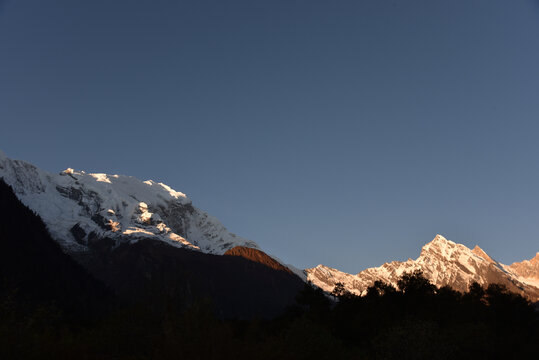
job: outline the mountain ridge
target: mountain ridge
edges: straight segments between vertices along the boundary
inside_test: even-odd
[[[88,173],[69,168],[57,174],[46,172],[25,161],[11,160],[0,150],[0,177],[10,186],[21,201],[42,218],[52,236],[62,247],[65,252],[84,262],[85,254],[110,252],[125,244],[134,244],[140,241],[155,240],[171,246],[214,255],[234,255],[259,263],[274,269],[290,272],[330,293],[337,282],[342,282],[351,293],[364,294],[368,286],[378,279],[396,285],[396,279],[405,272],[421,270],[434,285],[439,286],[448,285],[459,291],[466,291],[471,282],[477,282],[482,286],[496,281],[507,286],[509,290],[525,295],[534,300],[539,299],[539,253],[532,259],[505,265],[492,258],[477,245],[472,249],[438,235],[422,247],[419,258],[385,263],[379,267],[368,268],[357,274],[348,274],[323,265],[303,270],[285,264],[276,257],[265,254],[256,243],[231,233],[215,218],[194,206],[191,200],[183,193],[175,190],[165,184],[150,180],[142,181],[130,176],[99,173]]]
[[[403,274],[419,270],[435,285],[439,287],[447,285],[458,291],[465,292],[473,281],[483,286],[492,283],[499,283],[505,285],[509,290],[525,296],[534,301],[539,300],[539,288],[519,269],[524,268],[530,273],[534,274],[536,264],[526,260],[511,267],[497,262],[477,246],[472,250],[461,244],[456,243],[438,234],[434,239],[423,246],[418,258],[405,261],[394,261],[385,263],[378,267],[368,268],[356,274],[348,274],[321,264],[314,268],[306,269],[308,281],[331,293],[336,283],[342,283],[347,290],[358,295],[364,295],[368,287],[372,285],[375,281],[380,280],[396,286],[398,278]]]

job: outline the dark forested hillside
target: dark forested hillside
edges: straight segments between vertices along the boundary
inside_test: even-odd
[[[112,307],[114,302],[112,294],[105,285],[93,278],[85,269],[64,253],[55,241],[50,237],[45,226],[39,217],[21,203],[13,193],[11,189],[4,181],[0,179],[0,299],[8,298],[15,300],[19,308],[24,308],[29,311],[39,306],[53,306],[66,316],[78,319],[89,318],[99,315]]]
[[[115,290],[121,300],[130,304],[143,302],[180,309],[190,305],[195,301],[202,299],[210,301],[217,316],[227,318],[246,318],[259,317],[266,318],[276,316],[288,306],[293,304],[296,295],[304,286],[303,281],[284,267],[276,269],[265,264],[238,256],[227,256],[213,255],[175,247],[156,240],[141,240],[132,244],[124,244],[111,251],[93,254],[84,261],[85,266],[98,278]]]
[[[448,287],[437,288],[426,279],[420,271],[411,273],[405,273],[399,279],[397,288],[379,281],[369,288],[366,296],[360,297],[351,294],[338,284],[333,293],[339,298],[339,302],[332,312],[331,321],[335,336],[342,340],[344,345],[372,358],[391,359],[495,359],[502,358],[521,359],[536,354],[536,345],[539,341],[539,314],[532,303],[520,295],[511,292],[503,285],[491,284],[484,288],[474,282],[465,294]]]

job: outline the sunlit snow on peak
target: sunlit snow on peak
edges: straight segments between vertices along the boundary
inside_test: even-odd
[[[482,285],[495,281],[501,281],[504,285],[509,286],[511,291],[524,292],[532,299],[539,300],[539,264],[533,264],[534,259],[516,263],[509,266],[498,263],[477,246],[472,250],[463,245],[446,239],[438,234],[433,240],[423,246],[419,257],[414,260],[410,259],[404,262],[396,261],[386,263],[379,267],[368,268],[355,275],[349,274],[320,265],[314,268],[305,270],[308,275],[308,280],[327,291],[331,292],[337,282],[342,283],[347,290],[358,295],[364,295],[368,287],[378,280],[397,286],[397,279],[405,272],[409,273],[419,269],[430,281],[437,286],[449,285],[459,291],[466,291],[471,283],[475,281]]]
[[[89,235],[114,239],[118,243],[145,238],[161,240],[173,245],[215,254],[222,254],[232,247],[239,246],[258,248],[256,243],[232,234],[215,218],[193,206],[191,200],[183,193],[175,190],[166,184],[150,180],[142,181],[134,177],[122,175],[109,175],[102,173],[88,173],[69,168],[58,174],[51,174],[23,161],[12,160],[6,157],[0,159],[0,176],[13,188],[19,199],[42,217],[53,237],[68,251],[88,251]]]
[[[110,184],[111,182],[108,177],[107,174],[101,173],[94,173],[89,175],[94,178],[99,182],[103,182],[108,183]]]
[[[175,198],[187,198],[187,197],[184,193],[176,191],[169,186],[163,183],[158,183],[152,180],[147,180],[142,183],[149,185],[150,186],[159,186],[165,190],[171,196]]]

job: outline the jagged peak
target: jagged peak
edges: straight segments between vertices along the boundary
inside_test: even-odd
[[[321,270],[335,272],[341,273],[341,271],[337,269],[321,264],[318,265],[312,268],[306,270]]]
[[[443,235],[437,234],[429,243],[425,244],[425,246],[432,245],[436,244],[441,245],[456,244],[450,240],[446,239]]]
[[[496,263],[484,250],[477,245],[475,245],[475,246],[472,250],[473,253],[478,256],[492,263]]]
[[[436,234],[435,238],[431,241],[436,241],[445,242],[443,241],[447,242],[448,241],[444,236],[440,234]]]
[[[482,248],[481,249],[478,245],[474,245],[476,246],[472,249],[472,253],[473,252],[479,255],[486,255],[486,254]]]
[[[422,247],[422,252],[427,251],[428,251],[433,248],[446,247],[449,245],[455,245],[455,243],[449,240],[448,240],[443,236],[439,234],[437,234],[434,238],[434,239],[429,242]]]
[[[472,250],[462,244],[456,243],[450,240],[448,240],[443,236],[438,234],[433,240],[426,244],[422,247],[420,256],[417,260],[428,258],[432,256],[443,258],[447,260],[454,260],[454,258],[467,253],[467,256],[472,256]]]
[[[315,269],[318,268],[331,269],[333,269],[327,266],[322,264],[317,264],[319,265],[315,266]]]

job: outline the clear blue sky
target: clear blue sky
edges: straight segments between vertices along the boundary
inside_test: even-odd
[[[0,0],[0,147],[9,157],[27,160],[54,173],[68,167],[97,172],[119,173],[162,181],[189,195],[197,206],[219,218],[231,231],[258,242],[265,250],[301,268],[322,263],[351,273],[389,261],[418,257],[420,247],[438,233],[469,246],[477,244],[504,264],[531,257],[539,250],[539,7],[538,1],[431,1],[293,1],[202,1],[56,1]]]

